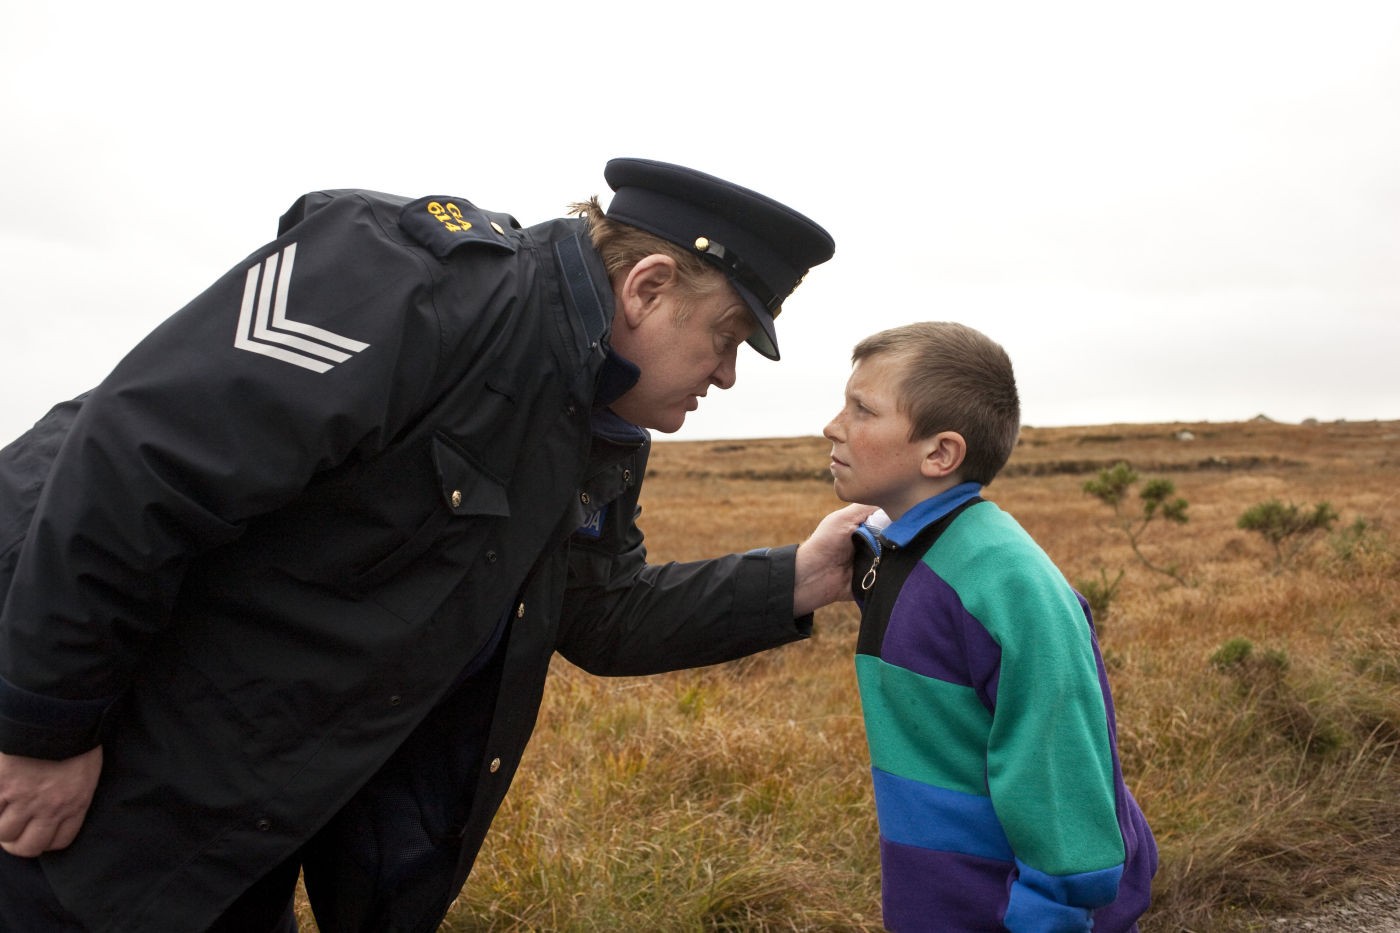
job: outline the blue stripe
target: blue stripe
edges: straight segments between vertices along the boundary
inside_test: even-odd
[[[1053,875],[1037,870],[1018,860],[1019,880],[1021,884],[1031,888],[1042,894],[1062,902],[1099,906],[1112,902],[1116,896],[1123,871],[1122,864],[1105,869],[1064,875]]]
[[[1069,875],[1052,875],[1036,870],[1017,859],[1018,877],[1011,891],[1004,922],[1008,928],[1065,931],[1088,931],[1092,925],[1090,915],[1093,909],[1109,904],[1116,898],[1123,866]]]
[[[962,793],[903,778],[872,767],[875,796],[880,833],[889,841],[914,847],[951,852],[1010,862],[1014,855],[988,797]]]
[[[881,532],[881,536],[886,540],[901,547],[908,545],[919,532],[966,502],[980,494],[982,486],[976,483],[969,482],[960,484],[918,504]]]

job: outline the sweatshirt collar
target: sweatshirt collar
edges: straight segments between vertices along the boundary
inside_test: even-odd
[[[902,547],[908,544],[922,530],[980,494],[982,485],[974,482],[965,482],[923,501],[909,510],[896,521],[880,527],[877,516],[884,517],[884,512],[877,512],[862,526],[892,544]]]

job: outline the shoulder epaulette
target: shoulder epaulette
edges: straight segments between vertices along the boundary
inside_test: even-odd
[[[400,226],[414,239],[440,258],[445,258],[454,250],[466,244],[486,245],[504,252],[515,252],[515,242],[507,235],[507,228],[518,228],[518,224],[510,215],[488,213],[479,209],[462,197],[431,196],[409,202],[400,213]]]

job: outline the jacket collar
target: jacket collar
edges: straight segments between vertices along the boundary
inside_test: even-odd
[[[612,413],[607,407],[636,384],[641,372],[634,363],[613,351],[607,341],[615,306],[614,296],[604,263],[587,238],[586,230],[580,221],[578,231],[554,242],[554,251],[562,282],[565,301],[571,311],[582,324],[590,349],[601,345],[604,355],[596,377],[593,398],[592,429],[595,436],[614,443],[634,446],[646,439],[645,431]]]
[[[605,338],[610,329],[615,306],[614,297],[604,263],[598,253],[586,239],[586,231],[581,221],[575,221],[577,231],[554,242],[554,252],[564,288],[564,297],[569,309],[582,324],[587,345],[591,348]]]

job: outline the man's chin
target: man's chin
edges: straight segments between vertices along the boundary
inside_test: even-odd
[[[648,423],[641,425],[654,431],[666,434],[671,434],[680,430],[685,423],[688,413],[699,406],[695,405],[694,407],[675,407],[657,412],[654,417],[648,419]]]
[[[663,424],[659,424],[643,425],[651,430],[667,434],[672,434],[678,431],[683,425],[686,417],[682,414],[679,419],[669,420]]]
[[[668,413],[651,416],[632,418],[624,418],[632,424],[651,431],[667,434],[675,433],[685,424],[685,412]]]
[[[687,411],[683,409],[657,410],[646,410],[641,406],[628,406],[624,404],[614,404],[611,411],[629,423],[648,430],[669,434],[674,433],[682,427],[686,419]]]

